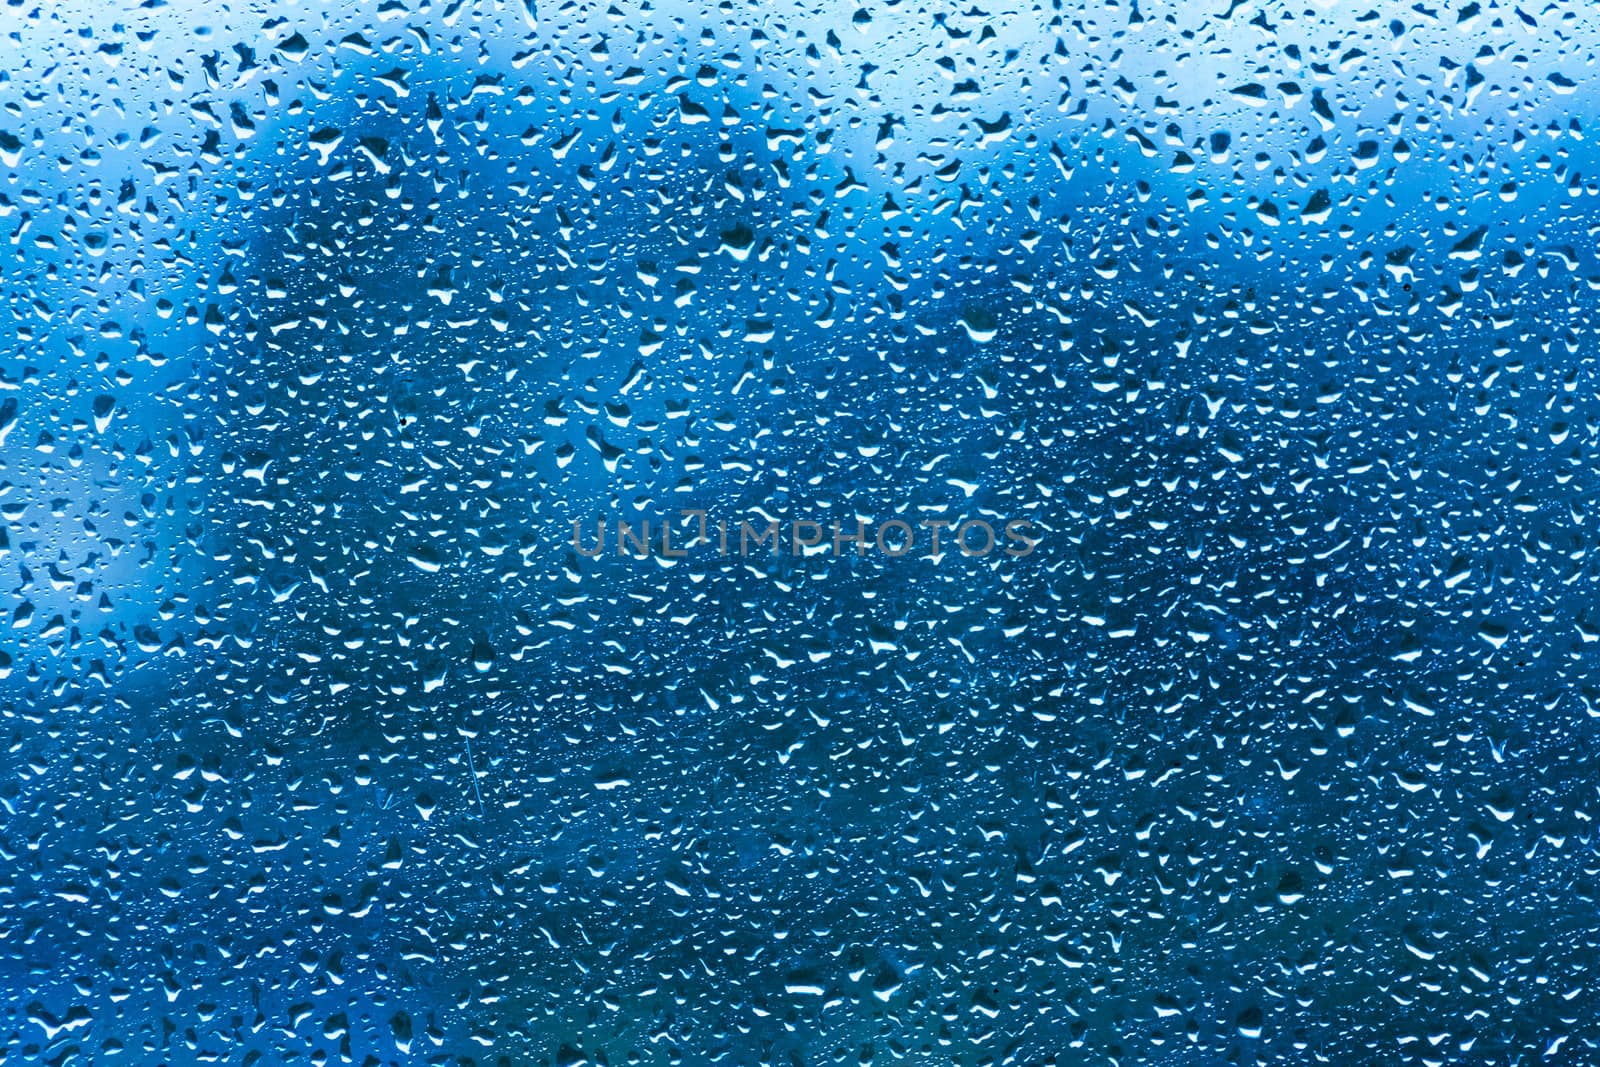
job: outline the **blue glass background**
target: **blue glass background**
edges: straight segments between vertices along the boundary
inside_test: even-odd
[[[0,369],[0,559],[11,623],[0,637],[0,1046],[14,1063],[1594,1063],[1596,606],[1588,535],[1596,516],[1594,53],[1600,30],[1584,5],[577,4],[6,3],[0,10],[0,197],[6,354]],[[1027,516],[1044,538],[1031,557],[585,559],[570,546],[573,519],[671,516],[684,506],[731,517]]]

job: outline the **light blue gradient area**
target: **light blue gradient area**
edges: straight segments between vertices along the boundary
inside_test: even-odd
[[[0,728],[0,1059],[20,1063],[1594,1063],[1596,635],[1596,181],[1598,15],[1575,4],[614,4],[431,3],[230,5],[186,2],[0,6],[0,233],[7,249],[0,387]],[[572,519],[671,514],[680,504],[729,513],[1028,515],[1047,535],[1038,558],[1008,569],[957,557],[919,567],[581,562],[564,543]]]

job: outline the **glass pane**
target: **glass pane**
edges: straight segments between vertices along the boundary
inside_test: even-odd
[[[472,0],[247,5],[7,1],[0,9],[0,233],[7,241],[0,393],[0,559],[10,619],[1,636],[0,1043],[18,1063],[698,1064],[1583,1063],[1595,1059],[1596,724],[1596,390],[1595,21],[1580,5],[698,3],[641,5]]]

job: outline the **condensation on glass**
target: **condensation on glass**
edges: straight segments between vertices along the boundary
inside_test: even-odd
[[[43,1064],[1333,1064],[1595,1063],[1600,606],[1590,535],[1598,524],[1596,28],[1582,5],[1490,3],[596,4],[401,0],[273,5],[7,0],[0,7],[0,581],[7,592],[0,635],[0,1059]]]

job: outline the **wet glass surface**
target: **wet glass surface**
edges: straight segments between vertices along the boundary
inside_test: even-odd
[[[28,2],[0,4],[0,224],[5,354],[0,361],[0,728],[0,1049],[5,1063],[859,1064],[1594,1063],[1596,1053],[1596,577],[1597,467],[1595,15],[1576,4],[687,4]]]

